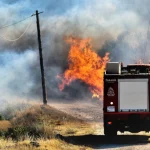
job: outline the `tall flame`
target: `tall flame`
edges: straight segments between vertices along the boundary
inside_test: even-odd
[[[106,53],[104,57],[102,58],[95,52],[92,49],[91,43],[91,39],[90,38],[84,39],[76,38],[71,36],[65,38],[65,41],[70,44],[70,49],[68,57],[68,62],[69,66],[67,70],[65,71],[63,75],[58,75],[57,77],[61,79],[62,83],[59,85],[59,89],[62,90],[64,89],[65,85],[68,85],[73,81],[78,79],[84,82],[88,85],[90,90],[93,94],[93,97],[101,97],[103,94],[103,76],[105,69],[106,64],[109,60],[109,53]]]

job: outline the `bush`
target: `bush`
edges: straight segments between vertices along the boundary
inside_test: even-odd
[[[35,140],[39,138],[47,138],[50,136],[45,136],[45,132],[44,132],[43,128],[36,127],[34,126],[28,127],[24,127],[20,126],[22,127],[7,128],[9,129],[6,131],[0,131],[0,136],[5,138],[8,139],[10,138],[15,141],[24,140],[25,140],[26,137],[28,137],[32,140]]]
[[[13,139],[11,140],[17,141],[22,139],[23,141],[27,135],[27,131],[28,133],[27,128],[23,127],[16,127],[14,128],[9,128],[8,131],[5,132],[5,138],[8,138],[6,139],[11,138]]]
[[[2,131],[1,129],[0,133],[0,137],[5,137],[5,135],[6,131]]]
[[[5,120],[5,119],[0,113],[0,120]]]
[[[29,138],[33,140],[35,140],[43,136],[43,132],[39,129],[41,128],[33,127],[35,126],[31,127],[28,127],[27,129]]]
[[[50,139],[54,137],[55,137],[56,133],[55,134],[54,126],[50,125],[51,124],[47,124],[44,122],[41,124],[30,126],[17,126],[12,128],[8,128],[8,130],[6,131],[0,131],[0,137],[2,137],[6,139],[9,139],[10,138],[15,141],[24,140],[27,138],[30,138],[31,140],[35,140],[39,138]]]

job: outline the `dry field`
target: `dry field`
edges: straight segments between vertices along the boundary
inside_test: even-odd
[[[78,146],[71,144],[69,144],[63,141],[58,139],[45,140],[39,139],[41,140],[37,140],[37,144],[38,142],[40,146],[33,146],[30,142],[30,140],[26,140],[21,142],[15,143],[13,141],[9,140],[8,141],[4,140],[0,140],[0,149],[3,150],[88,150],[92,149],[84,146]]]
[[[119,135],[115,138],[108,138],[104,136],[103,131],[103,122],[102,103],[82,102],[67,103],[63,103],[65,102],[59,103],[54,102],[49,104],[49,106],[43,107],[45,106],[35,105],[27,109],[21,111],[17,111],[10,121],[0,121],[1,130],[6,130],[10,127],[23,126],[34,126],[41,129],[44,133],[44,136],[36,140],[34,145],[34,140],[27,135],[23,141],[12,141],[10,137],[8,140],[0,139],[0,149],[5,150],[93,150],[105,149],[112,150],[150,150],[150,140],[149,142],[150,135],[149,133],[141,132],[136,134],[132,134],[128,132],[122,134],[118,132]]]
[[[2,138],[0,138],[0,149],[5,150],[58,150],[86,150],[91,149],[90,147],[82,145],[75,145],[71,143],[68,143],[63,140],[56,135],[69,136],[85,135],[92,134],[94,130],[90,123],[88,123],[84,121],[83,120],[67,114],[67,113],[58,110],[49,106],[37,105],[21,111],[16,111],[16,112],[10,121],[1,121],[0,124],[0,131],[6,130],[9,128],[21,127],[32,126],[37,128],[44,133],[43,136],[38,139],[35,140],[31,139],[27,134],[24,138],[24,140],[14,141],[10,138],[6,139]]]
[[[97,103],[93,102],[76,102],[74,103],[61,103],[63,104],[57,103],[51,103],[50,105],[58,109],[67,113],[72,114],[72,116],[74,116],[80,119],[81,118],[85,121],[91,124],[92,128],[94,129],[92,134],[80,136],[72,136],[64,137],[62,138],[66,141],[70,141],[71,140],[78,144],[79,145],[83,145],[90,146],[94,150],[102,150],[100,149],[107,150],[150,150],[150,133],[148,133],[142,132],[133,134],[133,133],[128,132],[122,133],[118,132],[118,136],[117,137],[112,139],[110,138],[105,137],[103,131],[103,114],[102,107],[103,109],[102,102]]]
[[[89,101],[85,101],[81,100],[83,101],[69,102],[64,102],[60,103],[56,102],[50,102],[49,105],[57,109],[58,110],[62,111],[68,114],[70,114],[75,117],[79,119],[81,119],[87,122],[92,122],[90,123],[96,122],[98,123],[103,122],[103,102],[101,101],[94,101],[93,99],[93,102],[88,100]]]

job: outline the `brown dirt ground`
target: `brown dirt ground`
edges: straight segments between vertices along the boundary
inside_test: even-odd
[[[134,134],[129,132],[122,133],[118,132],[118,136],[117,137],[112,139],[108,139],[108,137],[104,136],[103,129],[103,106],[102,101],[96,102],[83,102],[77,101],[72,103],[64,102],[60,103],[56,102],[50,103],[50,107],[51,106],[66,113],[83,120],[92,124],[96,132],[92,135],[88,135],[67,137],[61,137],[66,141],[72,141],[75,143],[83,145],[91,145],[91,149],[92,148],[96,150],[104,149],[113,150],[150,150],[150,133],[141,132],[139,133]]]
[[[79,119],[81,119],[88,122],[97,122],[102,123],[103,121],[103,106],[102,101],[96,102],[86,101],[88,102],[84,101],[84,102],[77,101],[72,103],[65,102],[61,103],[55,102],[50,102],[49,105],[68,114],[70,114],[75,117]]]

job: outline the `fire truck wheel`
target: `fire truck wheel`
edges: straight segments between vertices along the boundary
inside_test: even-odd
[[[117,130],[115,128],[111,127],[106,127],[105,126],[104,131],[105,136],[117,136]]]

